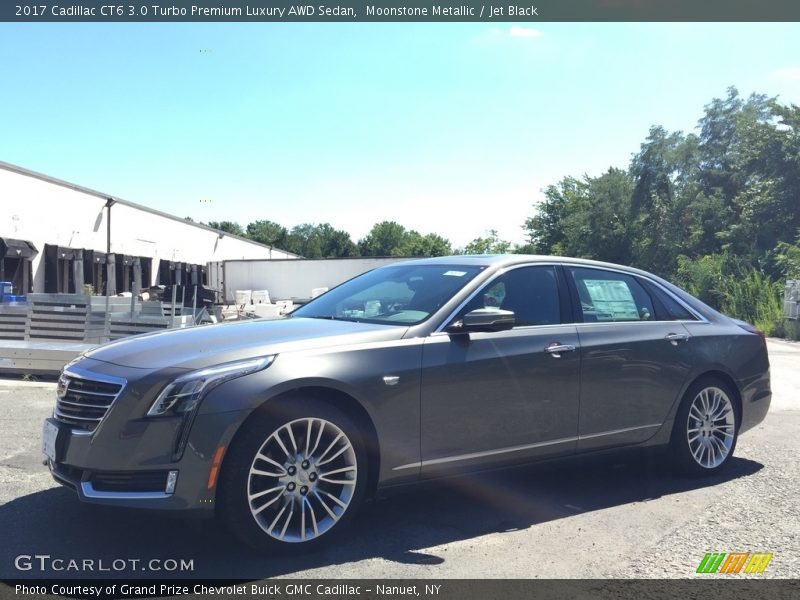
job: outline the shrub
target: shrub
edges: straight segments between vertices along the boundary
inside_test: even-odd
[[[783,311],[782,300],[782,286],[753,267],[748,267],[721,279],[718,291],[722,299],[721,308],[723,313],[748,322],[756,326],[767,335],[775,335],[777,328],[777,322],[782,319]]]
[[[800,341],[800,321],[786,319],[782,319],[777,322],[774,335],[777,337],[785,338],[791,340]]]
[[[730,316],[751,323],[768,335],[775,335],[779,328],[778,322],[782,319],[782,286],[758,269],[740,258],[727,253],[704,256],[694,260],[684,256],[679,257],[676,279],[679,285],[703,301]]]

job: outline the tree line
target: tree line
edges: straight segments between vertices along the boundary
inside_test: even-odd
[[[385,221],[375,224],[365,237],[355,242],[347,231],[334,228],[330,223],[314,224],[306,223],[295,226],[290,229],[278,223],[268,220],[258,220],[250,223],[244,228],[237,223],[226,221],[206,223],[210,227],[234,234],[283,250],[297,254],[306,258],[333,258],[367,256],[371,257],[406,256],[442,256],[454,253],[450,241],[437,234],[431,233],[423,235],[415,230],[411,230],[393,221]]]
[[[394,221],[383,221],[375,224],[364,238],[354,242],[347,231],[336,229],[329,223],[316,224],[304,223],[289,229],[278,223],[268,220],[257,220],[244,227],[232,221],[212,221],[205,224],[210,227],[309,258],[374,257],[430,257],[457,254],[486,254],[525,253],[531,250],[530,244],[514,245],[500,238],[497,231],[493,229],[488,230],[484,236],[477,237],[463,247],[454,247],[448,239],[434,233],[422,235],[415,230],[411,230]]]
[[[453,248],[450,241],[435,233],[423,235],[390,220],[377,223],[365,237],[355,242],[347,232],[325,224],[302,224],[289,229],[273,221],[259,220],[242,227],[229,221],[213,222],[207,225],[310,258],[361,256],[429,256],[518,252],[582,257],[636,266],[672,280],[715,307],[753,323],[770,333],[781,333],[782,281],[788,278],[800,278],[800,108],[758,93],[744,99],[733,86],[725,96],[708,103],[694,133],[672,132],[654,125],[627,167],[612,166],[600,176],[567,176],[544,190],[544,200],[534,206],[534,214],[522,224],[528,242],[517,246],[501,239],[494,229],[461,248]]]
[[[726,97],[708,103],[694,133],[671,132],[655,125],[626,169],[613,167],[599,176],[566,177],[548,188],[536,214],[526,220],[525,226],[532,249],[538,253],[578,256],[637,266],[671,279],[705,301],[727,313],[754,323],[769,333],[781,333],[783,279],[800,277],[800,108],[757,93],[743,99],[735,88],[729,88]]]

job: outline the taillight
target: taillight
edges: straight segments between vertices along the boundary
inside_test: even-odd
[[[767,348],[766,343],[766,337],[764,333],[754,326],[746,323],[738,323],[739,327],[751,333],[755,334],[759,336],[763,345],[765,349]]]

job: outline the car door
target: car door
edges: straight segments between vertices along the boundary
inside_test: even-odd
[[[576,299],[577,328],[581,351],[579,439],[578,450],[585,450],[641,442],[650,438],[658,431],[681,391],[691,368],[691,348],[688,331],[680,322],[662,318],[663,308],[647,289],[647,284],[634,275],[601,268],[566,266],[565,270],[571,277],[572,289]]]
[[[553,265],[513,267],[488,281],[449,322],[457,321],[471,310],[493,306],[515,312],[516,324],[512,330],[463,334],[435,333],[427,339],[423,347],[421,394],[422,416],[421,437],[422,475],[427,476],[500,463],[508,463],[573,452],[577,436],[579,384],[579,358],[576,328],[570,321],[566,287],[559,268]],[[562,352],[553,351],[558,345]]]

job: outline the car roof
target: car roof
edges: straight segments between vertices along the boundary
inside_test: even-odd
[[[500,254],[485,254],[483,255],[457,255],[436,257],[403,261],[403,265],[427,264],[456,265],[470,265],[486,267],[501,267],[525,263],[546,262],[550,263],[554,262],[584,266],[592,266],[603,267],[651,276],[653,275],[632,267],[594,260],[550,255]]]

